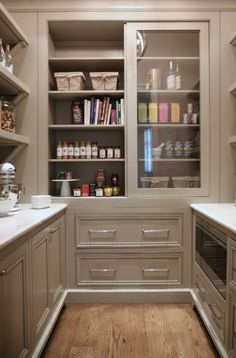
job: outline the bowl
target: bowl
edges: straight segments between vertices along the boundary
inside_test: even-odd
[[[152,152],[153,158],[160,158],[162,153],[162,148],[157,148],[159,147],[155,148],[152,148]]]
[[[4,216],[8,215],[9,211],[12,210],[15,204],[15,201],[10,198],[4,199],[0,198],[0,216]]]

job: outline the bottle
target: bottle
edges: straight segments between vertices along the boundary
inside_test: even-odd
[[[91,153],[92,155],[91,150],[91,145],[90,141],[87,141],[86,144],[85,152],[86,154],[86,159],[91,159]]]
[[[74,157],[74,150],[73,143],[69,143],[68,150],[68,157],[69,159],[73,159]]]
[[[80,146],[80,159],[85,159],[85,142],[83,141],[81,141]]]
[[[5,54],[5,66],[7,70],[13,74],[13,63],[12,56],[10,52],[10,46],[8,45],[6,45]]]
[[[2,43],[2,39],[0,39],[0,64],[5,67],[5,54]]]
[[[60,140],[57,145],[57,159],[62,159],[62,145]]]
[[[92,150],[91,148],[92,152],[92,158],[94,159],[98,158],[98,147],[97,142],[93,142],[92,145]]]
[[[68,159],[68,145],[67,141],[65,141],[63,142],[62,151],[62,159]]]
[[[170,90],[175,89],[175,74],[173,68],[173,62],[171,61],[169,61],[169,70],[167,74],[167,89]]]
[[[175,89],[179,90],[180,88],[181,90],[181,75],[179,71],[179,66],[177,63],[176,67],[175,80]]]
[[[74,157],[75,159],[79,159],[80,155],[80,153],[78,141],[75,142],[74,151]]]

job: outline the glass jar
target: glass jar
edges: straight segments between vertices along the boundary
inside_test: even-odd
[[[15,115],[15,105],[11,102],[3,100],[2,99],[1,108],[1,129],[6,131],[9,132],[15,133],[16,128]]]
[[[63,142],[62,151],[62,159],[68,159],[68,145],[67,141],[65,141]]]
[[[111,177],[111,185],[113,186],[117,186],[119,183],[119,175],[117,174],[112,174]]]
[[[99,158],[101,159],[105,159],[106,157],[106,151],[105,147],[99,147]]]
[[[80,159],[85,159],[86,155],[86,153],[85,142],[83,141],[81,141],[80,146],[80,151],[79,149],[80,155]]]
[[[119,159],[121,158],[121,150],[119,146],[118,146],[114,148],[114,158]]]
[[[106,157],[111,159],[112,157],[113,159],[113,148],[110,146],[106,148],[106,153],[107,153]]]
[[[73,143],[69,143],[68,150],[68,157],[69,159],[73,159],[74,157],[74,150]]]
[[[94,159],[98,158],[98,147],[97,142],[93,142],[92,145],[92,150],[91,148],[92,154],[92,158]]]
[[[91,159],[91,145],[90,141],[88,141],[86,142],[85,153],[86,159]]]
[[[97,169],[96,174],[96,179],[97,187],[101,187],[99,188],[103,187],[103,184],[104,186],[106,180],[105,179],[105,173],[104,169]]]

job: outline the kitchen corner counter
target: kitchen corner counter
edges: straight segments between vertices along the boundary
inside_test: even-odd
[[[213,203],[211,204],[193,204],[192,203],[191,208],[197,212],[203,215],[224,227],[232,232],[236,234],[236,208],[235,204],[230,203],[224,204],[226,203]]]
[[[67,204],[51,204],[50,208],[40,209],[32,209],[31,204],[19,204],[20,210],[15,212],[10,213],[8,216],[0,217],[0,250],[6,246],[24,234],[25,234],[46,221],[67,208]]]

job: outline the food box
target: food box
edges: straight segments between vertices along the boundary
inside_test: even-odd
[[[141,180],[142,188],[167,188],[168,186],[169,181],[169,177],[141,177],[140,180]]]
[[[58,72],[53,74],[56,79],[57,87],[58,91],[77,91],[82,90],[84,89],[85,81],[85,77],[83,73],[84,72]]]
[[[91,71],[90,76],[92,83],[92,89],[95,90],[116,90],[118,82],[119,74],[118,72],[92,72]]]
[[[186,176],[182,177],[172,177],[173,185],[174,188],[195,188],[200,187],[200,177],[198,176]]]

